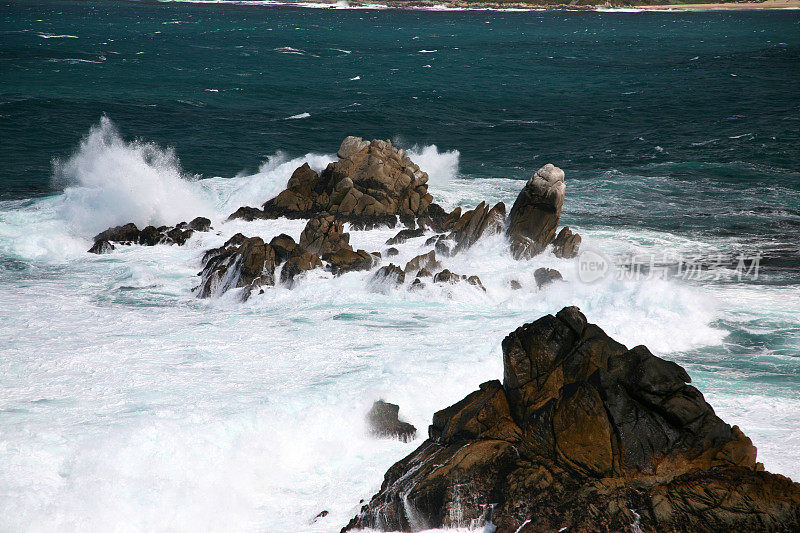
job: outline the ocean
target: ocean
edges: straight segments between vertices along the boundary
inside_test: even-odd
[[[386,469],[419,445],[434,412],[456,402],[484,381],[502,378],[501,339],[520,325],[572,304],[629,348],[639,344],[685,367],[716,413],[751,437],[767,470],[800,478],[800,11],[650,12],[481,11],[334,9],[223,0],[214,3],[34,1],[0,2],[0,505],[3,531],[141,530],[338,531],[379,487]],[[443,263],[454,272],[479,275],[487,292],[467,284],[410,291],[373,282],[368,271],[341,275],[314,270],[293,289],[277,286],[242,303],[233,293],[202,301],[192,296],[203,253],[238,232],[270,238],[283,232],[298,238],[305,220],[225,221],[240,205],[260,205],[283,189],[293,170],[304,162],[322,170],[348,135],[392,140],[430,175],[429,190],[446,209],[504,200],[509,207],[531,173],[549,161],[564,169],[568,188],[561,221],[583,235],[583,246],[610,261],[608,275],[591,283],[584,282],[577,262],[544,254],[527,261],[512,260],[502,236],[492,236]],[[100,256],[86,253],[96,233],[118,223],[173,224],[199,216],[210,217],[215,231],[195,234],[185,246],[124,247]],[[410,443],[370,438],[363,416],[378,397],[400,405],[400,417],[416,425],[421,436]],[[397,228],[350,232],[354,247],[381,252]],[[537,289],[532,272],[541,265],[561,270],[567,282]],[[428,250],[422,237],[403,243],[396,264]]]

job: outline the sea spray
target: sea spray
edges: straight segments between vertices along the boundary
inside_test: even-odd
[[[140,226],[173,224],[209,213],[210,207],[198,193],[197,189],[183,172],[173,150],[162,148],[151,142],[125,141],[109,118],[104,116],[83,139],[75,153],[65,161],[54,160],[54,183],[64,188],[60,216],[71,230],[81,235],[91,235],[112,226],[132,222]]]

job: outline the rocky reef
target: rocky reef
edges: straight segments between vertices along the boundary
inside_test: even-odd
[[[381,267],[371,279],[382,280],[390,278],[400,286],[409,278],[409,290],[424,287],[422,279],[430,277],[434,283],[452,283],[464,281],[485,290],[481,280],[471,274],[455,274],[443,266],[442,261],[467,249],[486,236],[506,233],[513,256],[526,260],[551,246],[556,257],[571,258],[577,254],[582,238],[566,227],[556,234],[565,193],[564,171],[550,164],[536,171],[518,196],[507,217],[505,203],[490,204],[482,202],[472,209],[457,207],[449,213],[436,203],[428,190],[428,177],[402,150],[385,141],[346,137],[337,152],[339,159],[318,173],[305,163],[294,171],[283,191],[260,207],[241,207],[228,218],[245,220],[285,218],[309,219],[297,242],[289,235],[279,235],[267,243],[269,237],[236,235],[219,248],[208,250],[203,257],[200,283],[194,292],[200,298],[220,295],[232,289],[243,289],[242,296],[246,299],[255,289],[280,283],[292,288],[308,270],[324,267],[335,275]],[[172,227],[146,227],[141,231],[133,224],[110,228],[95,237],[92,253],[110,253],[116,244],[184,244],[194,231],[209,231],[211,222],[205,218],[200,218]],[[358,231],[383,226],[395,227],[398,223],[406,227],[386,241],[388,257],[399,253],[395,246],[428,235],[425,246],[432,248],[408,262],[400,275],[395,265],[380,265],[383,258],[380,252],[352,248],[348,231]],[[554,270],[546,280],[537,274],[536,280],[540,288],[556,276]]]
[[[99,254],[108,253],[115,249],[114,244],[138,244],[148,246],[154,246],[158,244],[175,244],[181,246],[190,238],[195,231],[205,232],[211,230],[211,221],[204,217],[198,217],[189,222],[182,222],[173,227],[165,226],[157,227],[150,225],[140,231],[134,223],[130,223],[120,226],[112,227],[100,233],[94,237],[94,243],[88,252]]]
[[[459,402],[434,414],[426,442],[388,470],[380,490],[343,531],[368,527],[386,531],[410,531],[446,527],[478,527],[491,522],[499,532],[618,531],[800,531],[800,486],[787,478],[763,471],[749,437],[719,419],[680,365],[652,355],[644,345],[628,349],[589,322],[575,306],[519,327],[502,341],[504,381],[489,381]]]

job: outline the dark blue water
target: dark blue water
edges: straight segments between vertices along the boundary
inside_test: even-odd
[[[188,173],[231,176],[281,149],[295,156],[313,150],[331,153],[346,134],[399,139],[408,144],[432,144],[461,151],[461,172],[476,176],[528,177],[532,161],[554,161],[571,171],[590,174],[609,169],[666,174],[680,181],[701,177],[734,184],[763,179],[776,186],[797,187],[800,158],[800,12],[635,13],[553,12],[510,13],[390,11],[336,11],[255,6],[101,2],[2,2],[0,44],[0,193],[6,198],[50,190],[51,158],[67,155],[102,113],[111,117],[125,134],[173,146]],[[305,112],[310,119],[283,120]],[[72,35],[78,38],[42,38],[48,35]]]

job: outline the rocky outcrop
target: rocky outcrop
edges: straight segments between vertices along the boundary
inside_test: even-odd
[[[348,272],[369,270],[379,262],[380,258],[379,254],[373,254],[361,249],[355,251],[349,248],[342,248],[333,253],[323,255],[323,259],[329,264],[331,271],[334,275],[340,275]]]
[[[88,252],[93,253],[106,253],[114,249],[113,244],[110,249],[106,246],[96,244],[103,242],[125,244],[138,244],[148,246],[154,246],[158,244],[172,244],[183,245],[192,235],[196,231],[205,232],[211,229],[211,221],[204,217],[197,217],[188,223],[182,222],[173,227],[164,226],[156,227],[149,225],[140,231],[134,223],[130,223],[120,226],[110,228],[100,233],[94,237],[95,244]]]
[[[276,254],[272,247],[259,237],[246,238],[241,234],[236,234],[221,247],[207,251],[203,259],[204,266],[201,274],[201,284],[195,289],[195,293],[200,299],[220,295],[234,288],[244,288],[242,298],[247,299],[253,289],[266,285],[274,285],[275,278]]]
[[[554,282],[555,281],[564,280],[559,270],[541,267],[534,271],[534,278],[538,288],[541,288]]]
[[[432,250],[427,253],[419,255],[411,259],[405,266],[404,270],[406,273],[413,274],[423,269],[432,270],[441,269],[441,263],[437,260],[435,251]]]
[[[367,415],[367,420],[370,431],[374,436],[381,438],[394,438],[404,442],[408,442],[414,439],[416,435],[416,428],[411,424],[399,420],[399,405],[388,403],[381,400],[376,400]]]
[[[102,239],[95,242],[92,247],[88,251],[89,253],[100,254],[106,254],[111,252],[116,248],[110,241]]]
[[[484,291],[486,290],[478,276],[474,275],[469,276],[456,274],[447,269],[444,269],[434,275],[433,278],[434,283],[457,283],[461,281],[465,281],[471,285],[477,286]]]
[[[402,285],[405,281],[406,274],[400,267],[392,263],[381,267],[376,272],[373,279],[380,281],[390,281],[397,285]]]
[[[114,242],[122,244],[131,244],[138,243],[140,231],[134,223],[130,223],[120,226],[112,227],[100,233],[94,237],[94,242],[103,241]]]
[[[428,175],[407,157],[404,150],[394,147],[390,141],[374,140],[370,142],[357,137],[346,137],[337,153],[339,160],[330,164],[319,175],[305,163],[295,171],[287,184],[287,188],[275,198],[265,203],[261,211],[253,208],[240,208],[231,218],[310,218],[323,213],[335,214],[340,221],[356,223],[359,227],[367,227],[382,222],[393,223],[397,216],[413,219],[426,214],[433,199],[427,190]]]
[[[334,253],[340,250],[353,250],[349,243],[349,234],[344,232],[342,222],[338,221],[331,215],[321,215],[310,219],[307,224],[300,237],[299,245],[309,252],[322,255]]]
[[[456,243],[455,252],[468,248],[484,235],[501,233],[505,225],[506,215],[506,207],[502,201],[490,208],[487,203],[481,202],[476,208],[466,211],[454,224],[450,236]]]
[[[507,233],[510,241],[513,255],[517,258],[529,258],[542,252],[554,239],[565,196],[564,171],[550,163],[535,172],[516,199],[509,214]]]
[[[286,260],[281,270],[280,283],[293,287],[298,277],[308,271],[322,266],[322,262],[319,256],[303,250],[299,246],[295,248],[295,253]]]
[[[570,228],[566,226],[558,233],[553,242],[553,252],[556,257],[570,259],[577,256],[582,239],[580,235],[572,232]]]
[[[503,340],[504,383],[491,380],[456,404],[434,414],[426,442],[388,470],[381,489],[344,530],[369,527],[387,531],[451,527],[480,527],[490,520],[500,533],[554,531],[800,531],[800,486],[785,477],[764,472],[749,438],[717,417],[681,366],[653,355],[643,346],[628,349],[608,336],[573,306],[516,329]]]
[[[421,228],[414,229],[405,229],[398,232],[398,234],[391,238],[386,241],[386,245],[391,245],[400,244],[405,242],[409,239],[417,237],[420,237],[424,235],[424,230]]]

